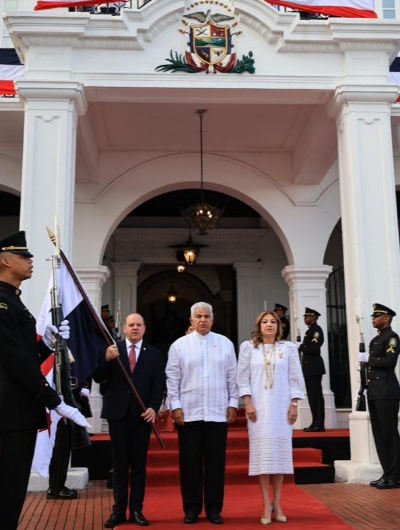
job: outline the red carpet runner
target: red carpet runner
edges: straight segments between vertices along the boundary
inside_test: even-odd
[[[260,522],[262,507],[261,497],[256,477],[248,477],[248,441],[244,418],[239,418],[229,432],[228,441],[225,498],[223,513],[224,526],[232,530],[251,529],[259,529],[263,527]],[[177,434],[162,434],[167,447],[163,450],[158,445],[156,439],[152,436],[148,460],[148,472],[146,496],[143,511],[152,527],[168,530],[174,530],[178,528],[190,528],[184,524],[179,484]],[[290,530],[298,529],[311,530],[347,530],[351,528],[331,512],[321,503],[295,485],[292,476],[287,475],[283,487],[282,508],[289,521],[285,524],[273,522],[274,527]],[[318,466],[321,458],[321,451],[314,449],[294,449],[295,465],[308,466],[306,465]],[[203,513],[194,528],[199,530],[216,526],[208,522]],[[138,527],[130,524],[123,524],[115,528],[127,530]]]

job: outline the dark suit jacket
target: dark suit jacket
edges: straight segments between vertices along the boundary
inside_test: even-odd
[[[299,349],[302,355],[302,368],[304,377],[322,375],[326,373],[325,370],[324,362],[321,356],[321,347],[324,342],[324,336],[322,328],[316,323],[309,327],[309,328],[305,334],[302,344]]]
[[[158,412],[161,404],[165,387],[165,377],[161,351],[143,341],[138,360],[132,374],[130,370],[128,356],[125,339],[117,342],[120,358],[143,402],[146,408],[151,408]],[[120,368],[115,360],[105,361],[105,352],[102,352],[100,360],[100,364],[92,376],[96,382],[106,381],[106,392],[103,398],[102,418],[113,421],[122,420],[130,409],[132,416],[139,418],[142,412],[125,379]]]
[[[61,400],[58,395],[48,384],[40,369],[40,364],[51,353],[42,341],[37,341],[36,322],[34,318],[22,302],[19,295],[20,291],[10,284],[0,281],[0,432],[24,430],[35,430],[47,427],[46,411],[45,407],[52,409],[59,405]]]
[[[371,340],[369,348],[370,355],[368,365],[368,400],[385,399],[400,399],[400,387],[395,372],[400,349],[399,337],[390,326],[381,330],[381,333]]]

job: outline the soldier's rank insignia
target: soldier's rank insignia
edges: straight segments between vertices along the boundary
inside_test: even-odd
[[[394,350],[394,349],[397,345],[397,339],[395,338],[391,338],[389,341],[389,347],[387,351],[387,353],[395,353]]]
[[[3,303],[0,303],[0,309],[8,309],[8,308],[7,304]]]
[[[319,332],[315,332],[313,336],[312,342],[316,342],[317,344],[319,336]]]

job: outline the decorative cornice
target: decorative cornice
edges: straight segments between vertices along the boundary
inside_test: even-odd
[[[289,286],[296,286],[300,283],[320,283],[324,284],[334,268],[328,265],[313,266],[309,266],[289,265],[282,270],[281,274]]]

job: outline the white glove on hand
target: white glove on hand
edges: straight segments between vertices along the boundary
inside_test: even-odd
[[[365,352],[359,352],[358,355],[358,360],[359,362],[368,363],[369,359],[369,353]]]
[[[90,397],[90,392],[88,388],[82,388],[80,392],[80,394],[82,397],[86,397],[88,400]]]
[[[59,334],[63,339],[68,340],[70,337],[70,329],[68,319],[61,322],[59,330],[52,324],[48,324],[45,329],[44,335],[43,335],[42,339],[48,348],[52,349],[52,342],[53,336]]]
[[[62,403],[54,409],[59,415],[68,419],[72,421],[78,425],[87,428],[91,428],[91,425],[87,422],[86,418],[82,415],[78,409],[65,404],[64,402],[60,402]]]
[[[63,320],[60,325],[58,332],[59,334],[64,340],[68,340],[70,337],[70,332],[69,321],[67,320]]]

